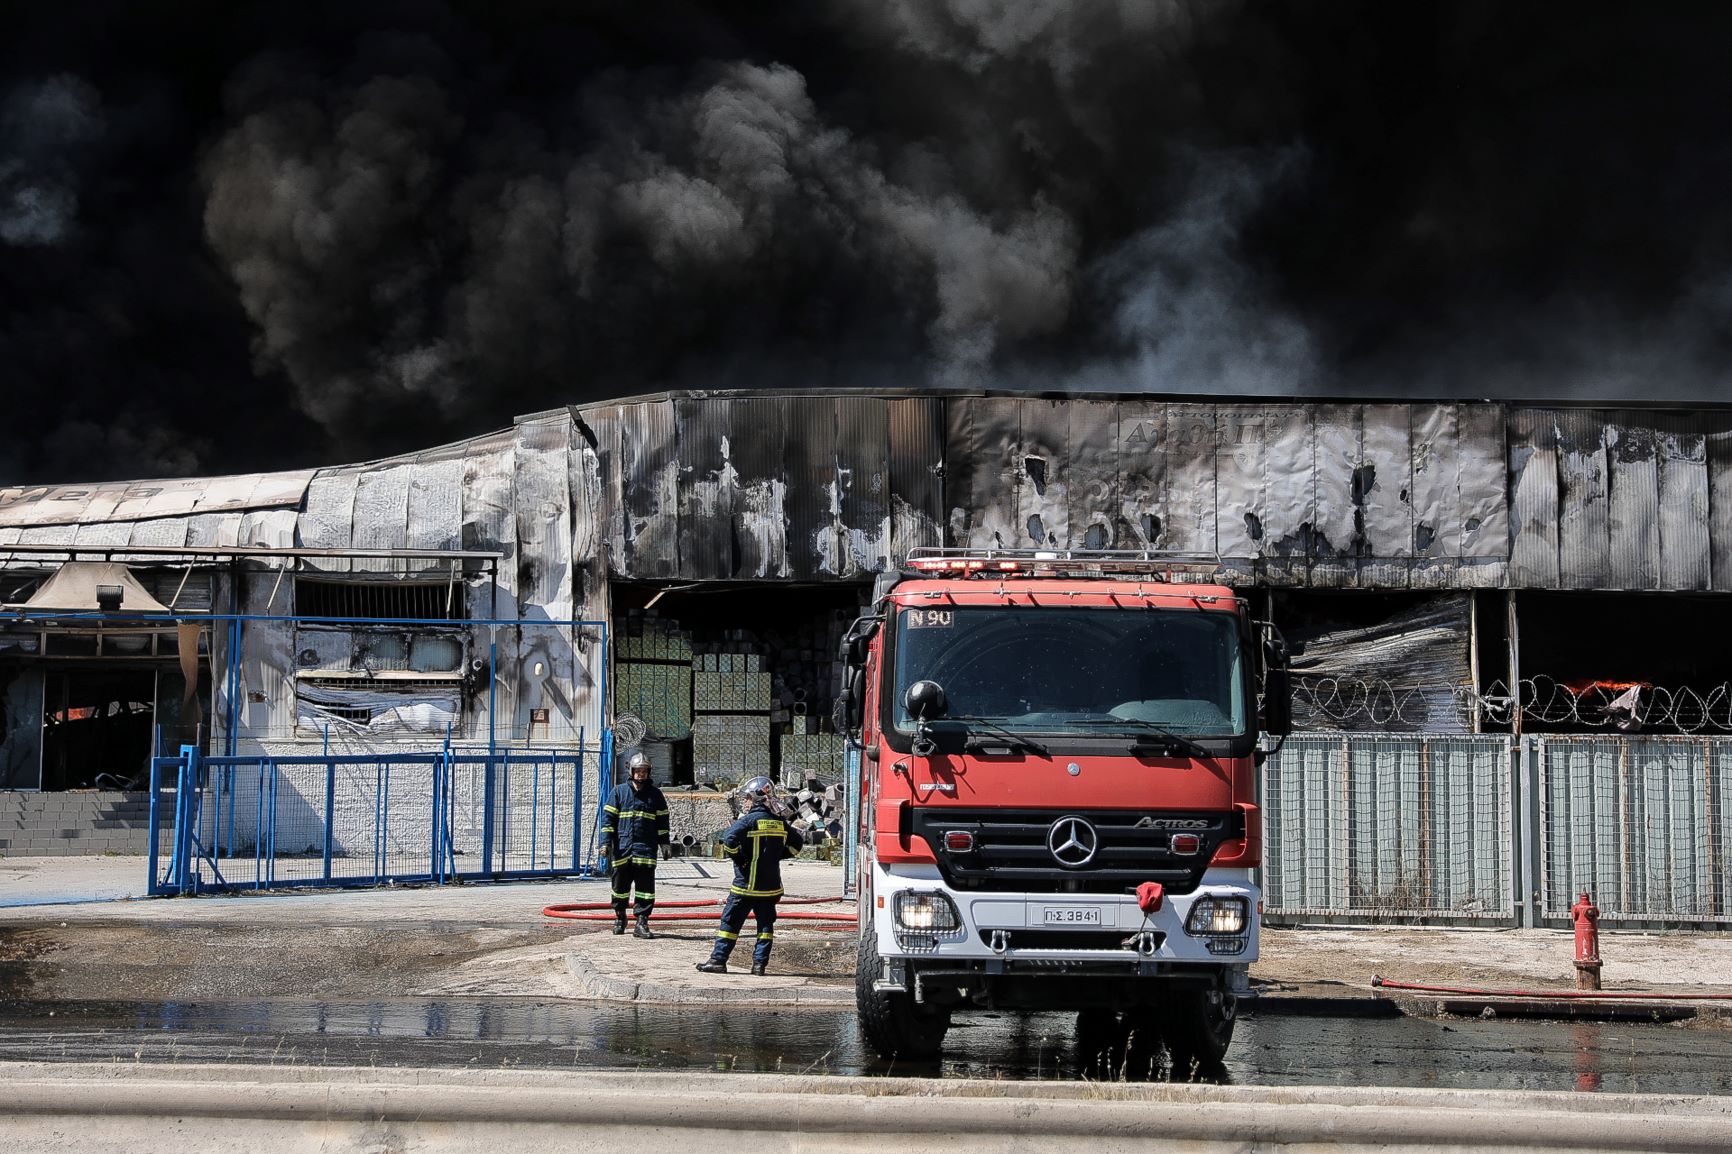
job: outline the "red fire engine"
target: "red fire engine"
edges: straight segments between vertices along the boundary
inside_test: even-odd
[[[996,1007],[1074,1012],[1159,1035],[1175,1063],[1218,1063],[1231,1041],[1237,999],[1248,991],[1248,965],[1257,958],[1261,829],[1254,784],[1261,732],[1282,736],[1290,726],[1286,652],[1273,628],[1252,621],[1246,601],[1216,578],[1219,560],[1150,552],[981,552],[915,549],[904,572],[881,578],[871,611],[857,620],[844,641],[843,724],[861,747],[858,1007],[864,1035],[882,1057],[929,1058],[939,1052],[953,1012]]]

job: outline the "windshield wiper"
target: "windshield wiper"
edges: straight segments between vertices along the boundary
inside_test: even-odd
[[[1196,741],[1153,722],[1135,718],[1108,717],[1070,720],[1069,725],[1098,727],[1119,726],[1131,727],[1140,731],[1140,737],[1159,740],[1162,748],[1173,749],[1191,756],[1208,756],[1208,751]]]
[[[1000,738],[1013,750],[1020,748],[1044,757],[1050,755],[1049,750],[1039,743],[986,718],[970,716],[948,716],[944,720],[960,722],[968,726],[978,726]],[[994,743],[985,741],[976,736],[972,736],[965,746],[965,751],[977,752]]]

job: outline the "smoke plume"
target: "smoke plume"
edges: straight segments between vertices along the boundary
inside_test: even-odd
[[[0,361],[11,418],[0,433],[0,483],[302,466],[404,451],[496,427],[521,412],[636,392],[683,388],[919,386],[1306,396],[1719,401],[1725,394],[1732,218],[1720,192],[1732,170],[1728,72],[1717,59],[1732,13],[1647,18],[1628,9],[1572,8],[1570,20],[1499,4],[1240,3],[1193,0],[840,0],[722,12],[677,0],[631,4],[188,3],[146,7],[113,2],[80,12],[21,11],[0,54]]]

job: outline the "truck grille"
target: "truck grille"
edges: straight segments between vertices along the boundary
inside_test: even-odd
[[[1218,845],[1243,833],[1239,814],[1185,812],[1016,810],[979,809],[948,806],[916,809],[912,814],[912,832],[924,836],[934,850],[946,882],[957,890],[1116,893],[1132,892],[1141,882],[1160,882],[1173,894],[1194,892]],[[974,848],[965,852],[945,849],[945,832],[971,833]],[[1184,854],[1173,852],[1174,834],[1197,837],[1197,852]],[[1080,864],[1081,849],[1065,845],[1071,833],[1082,833],[1081,842],[1093,836],[1092,852]],[[1054,824],[1066,818],[1081,818],[1087,829],[1067,828],[1054,838]],[[1061,852],[1055,855],[1054,842],[1060,843]]]

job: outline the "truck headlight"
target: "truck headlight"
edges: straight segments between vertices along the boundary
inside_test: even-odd
[[[958,929],[961,923],[956,908],[947,895],[936,892],[904,891],[896,895],[894,903],[895,920],[903,928],[943,932]]]
[[[1193,903],[1186,924],[1186,931],[1193,936],[1208,935],[1237,935],[1244,932],[1248,913],[1248,902],[1241,896],[1203,896]]]

